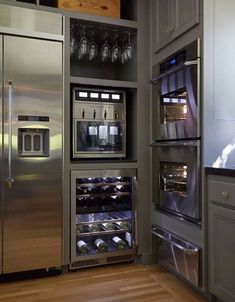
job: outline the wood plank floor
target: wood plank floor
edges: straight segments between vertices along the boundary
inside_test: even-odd
[[[60,302],[154,302],[198,302],[206,301],[186,285],[164,270],[156,266],[144,266],[136,264],[122,264],[110,266],[85,269],[54,277],[37,279],[0,284],[0,302],[49,302],[53,301]]]

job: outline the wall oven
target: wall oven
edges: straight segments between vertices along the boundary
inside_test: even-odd
[[[156,208],[160,209],[197,223],[200,221],[201,215],[199,197],[199,181],[200,159],[200,144],[194,141],[182,142],[177,141],[170,144],[163,142],[153,144],[153,182],[154,194],[153,198]]]
[[[155,123],[154,140],[168,140],[183,139],[200,138],[200,125],[199,121],[200,115],[200,46],[199,39],[167,58],[162,62],[153,67],[153,74],[159,74],[152,79],[153,87],[153,99],[157,115],[155,118]]]
[[[157,208],[166,211],[179,217],[187,219],[196,223],[200,223],[201,217],[201,210],[199,194],[200,178],[199,180],[201,162],[200,161],[200,41],[196,40],[164,60],[154,67],[153,72],[158,75],[152,79],[153,89],[153,122],[154,120],[152,149],[153,161],[153,201]]]
[[[73,158],[124,158],[126,155],[126,96],[124,91],[115,90],[103,90],[94,88],[74,87],[73,90]]]

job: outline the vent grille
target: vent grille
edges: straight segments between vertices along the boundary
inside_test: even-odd
[[[73,269],[85,267],[94,266],[99,265],[100,263],[99,259],[91,259],[89,260],[84,260],[75,262],[71,264],[70,268]]]
[[[130,254],[126,255],[118,256],[108,257],[107,258],[107,263],[112,263],[126,261],[131,261],[132,259],[132,255]]]

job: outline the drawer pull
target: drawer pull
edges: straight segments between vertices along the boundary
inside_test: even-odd
[[[230,197],[230,193],[225,191],[223,193],[222,191],[222,196],[227,199]]]

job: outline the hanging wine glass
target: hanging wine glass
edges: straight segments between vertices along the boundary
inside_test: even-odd
[[[101,48],[101,58],[102,62],[106,62],[110,60],[111,54],[111,48],[107,41],[107,37],[108,35],[107,33],[105,34],[104,43]]]
[[[88,57],[89,61],[93,61],[97,56],[98,52],[98,45],[95,43],[94,38],[94,31],[92,31],[92,35],[90,36],[92,36],[91,41],[88,46]]]
[[[123,45],[122,49],[121,60],[122,64],[124,64],[129,60],[128,55],[126,44],[125,37],[123,37]]]
[[[70,55],[71,57],[75,56],[76,52],[77,44],[74,33],[75,29],[74,31],[74,25],[71,25],[70,34]]]
[[[121,58],[121,48],[118,46],[117,41],[118,38],[117,31],[115,37],[114,41],[114,45],[111,52],[111,59],[112,63],[116,63],[120,62]]]
[[[81,36],[81,38],[78,45],[78,59],[80,60],[86,57],[87,57],[88,53],[88,46],[89,42],[87,38],[86,39],[86,34],[85,29],[86,31],[86,26],[83,26],[83,30]]]
[[[128,36],[128,42],[126,46],[126,50],[128,58],[128,60],[131,60],[133,57],[133,44],[131,42],[131,34],[129,31]]]

